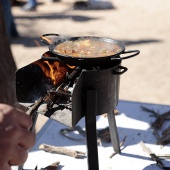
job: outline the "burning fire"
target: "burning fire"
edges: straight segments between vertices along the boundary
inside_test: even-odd
[[[52,60],[50,61],[44,60],[38,60],[33,63],[37,65],[42,69],[42,72],[43,70],[45,76],[49,79],[50,79],[50,80],[54,86],[58,86],[59,85],[63,82],[66,77],[66,73],[68,72],[69,74],[71,71],[71,70],[75,69],[75,66],[72,66],[66,65],[60,62],[55,60],[56,61]],[[42,36],[41,39],[43,39],[48,44],[52,43],[52,39],[48,38],[47,38],[44,36]],[[45,53],[44,55],[45,57],[49,57],[51,56],[47,53]],[[35,42],[37,46],[41,46],[40,45],[35,39],[34,43]]]
[[[45,61],[39,60],[33,63],[37,65],[42,69],[42,70],[47,78],[49,78],[52,83],[56,86],[63,82],[63,81],[66,77],[66,73],[69,72],[70,72],[70,68],[60,62],[56,61]]]

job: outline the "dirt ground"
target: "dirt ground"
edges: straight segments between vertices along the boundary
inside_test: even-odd
[[[40,58],[43,53],[48,50],[48,47],[41,43],[39,38],[42,34],[49,33],[57,33],[70,36],[78,36],[89,35],[94,36],[107,37],[122,41],[125,45],[127,50],[140,50],[140,55],[133,58],[122,61],[122,65],[128,68],[127,72],[121,76],[120,89],[120,94],[119,96],[120,100],[123,100],[170,105],[170,61],[169,57],[170,41],[170,12],[169,8],[170,4],[170,0],[164,0],[164,3],[160,0],[140,0],[136,1],[132,0],[124,1],[125,0],[111,1],[114,6],[114,9],[97,9],[99,10],[74,9],[73,5],[76,0],[61,0],[61,2],[51,3],[47,0],[38,0],[39,4],[37,10],[33,12],[24,12],[17,6],[13,7],[12,9],[20,36],[19,38],[11,40],[11,47],[18,69]]]

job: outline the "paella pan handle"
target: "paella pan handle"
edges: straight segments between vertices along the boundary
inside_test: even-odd
[[[122,66],[118,66],[116,69],[112,70],[112,74],[113,74],[116,75],[114,74],[120,75],[124,73],[128,70],[127,68]],[[120,71],[118,71],[119,68]]]
[[[43,34],[40,38],[43,43],[48,45],[52,44],[55,40],[56,42],[57,37],[59,39],[63,39],[63,38],[60,34],[50,33],[48,34]]]
[[[121,59],[127,59],[135,56],[139,54],[141,52],[138,50],[132,50],[128,51],[125,51],[121,54],[132,53],[134,54],[124,57],[121,57]]]

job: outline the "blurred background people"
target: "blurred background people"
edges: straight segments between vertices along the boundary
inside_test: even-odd
[[[22,8],[22,10],[27,11],[35,11],[38,3],[37,4],[37,0],[27,0],[27,2]],[[47,0],[50,2],[59,2],[62,0]]]
[[[18,37],[19,35],[17,31],[16,26],[14,20],[14,18],[11,11],[11,0],[1,0],[2,6],[3,16],[5,24],[6,30],[7,33],[9,37]]]
[[[22,7],[22,10],[27,11],[35,11],[36,9],[37,4],[36,0],[28,0],[26,4]]]

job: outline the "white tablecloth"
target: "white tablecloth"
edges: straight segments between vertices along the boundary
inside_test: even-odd
[[[140,141],[144,141],[147,147],[149,147],[153,152],[157,154],[164,153],[170,153],[170,144],[163,147],[155,144],[156,138],[152,131],[150,124],[156,119],[150,116],[150,113],[145,112],[141,110],[141,106],[144,106],[150,109],[163,113],[166,111],[170,110],[170,106],[160,105],[155,104],[134,102],[126,101],[119,101],[117,108],[119,110],[120,114],[116,116],[116,120],[117,124],[119,137],[120,141],[126,136],[127,136],[126,140],[124,144],[125,148],[121,152],[110,159],[109,157],[113,152],[113,148],[110,143],[103,143],[103,146],[98,147],[99,160],[99,164],[100,170],[112,170],[110,169],[119,170],[161,170],[152,159],[144,152],[140,145]],[[78,159],[63,155],[55,154],[48,153],[38,149],[39,145],[44,143],[50,145],[61,146],[72,149],[80,151],[86,152],[86,141],[77,141],[71,140],[63,136],[59,132],[61,128],[68,128],[61,124],[50,119],[37,135],[36,143],[34,147],[30,150],[28,158],[24,166],[24,170],[33,170],[37,165],[39,169],[45,167],[53,162],[60,161],[60,167],[57,169],[68,170],[87,170],[87,158],[82,159]],[[108,123],[107,119],[103,116],[97,116],[97,129],[108,127]],[[83,118],[78,124],[83,128],[85,128],[85,123]],[[162,130],[169,126],[169,121],[166,121],[161,129]],[[164,161],[165,165],[170,167],[170,162]],[[14,167],[11,169],[15,170],[18,168]]]

